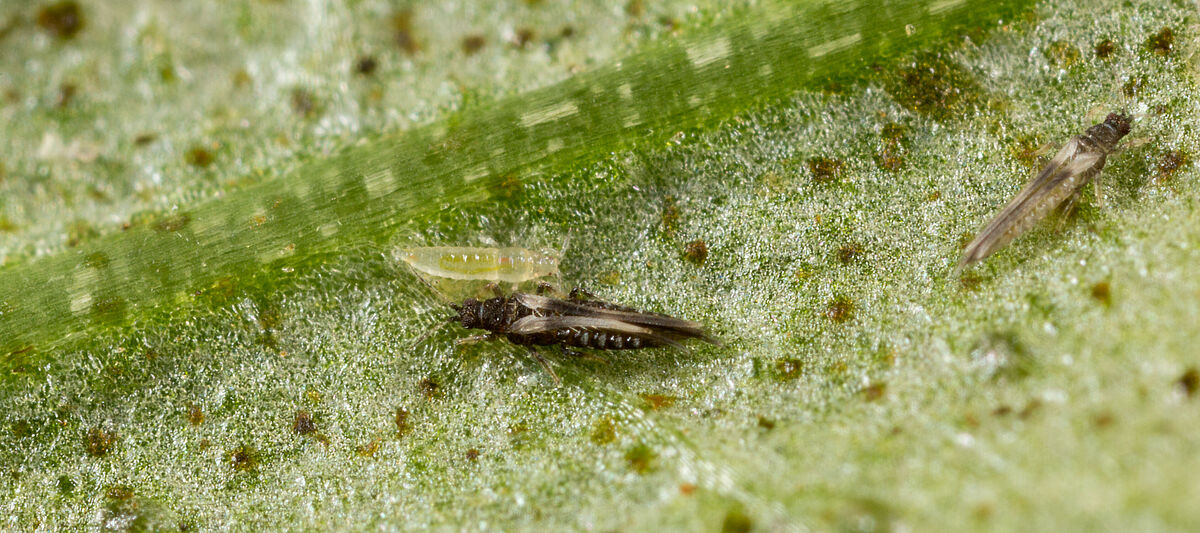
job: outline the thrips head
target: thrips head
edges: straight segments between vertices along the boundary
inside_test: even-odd
[[[1104,122],[1111,126],[1123,136],[1129,133],[1131,128],[1130,117],[1119,113],[1109,113]]]
[[[457,316],[452,318],[460,323],[466,329],[480,328],[480,302],[473,298],[467,298],[461,306],[451,305],[457,312]]]

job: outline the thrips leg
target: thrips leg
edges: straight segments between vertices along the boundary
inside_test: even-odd
[[[500,288],[498,283],[494,282],[489,282],[484,288],[490,291],[497,297],[503,297],[504,295],[503,291]]]
[[[1056,230],[1062,230],[1065,226],[1067,221],[1074,209],[1082,192],[1078,190],[1069,197],[1061,207],[1059,215],[1059,219],[1056,225]]]
[[[532,356],[553,379],[557,387],[561,385],[561,381],[557,374],[551,367],[548,360],[537,351],[531,347],[529,350]]]
[[[594,299],[595,297],[593,294],[584,289],[579,287],[576,287],[571,290],[569,294],[569,298],[573,300]]]
[[[488,333],[457,339],[455,341],[455,345],[471,344],[483,341],[489,341],[495,339],[496,335],[492,333]]]
[[[536,294],[541,295],[548,293],[555,295],[560,294],[556,286],[548,282],[542,281],[537,282]]]

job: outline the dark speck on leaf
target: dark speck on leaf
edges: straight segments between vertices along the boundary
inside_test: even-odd
[[[33,428],[28,420],[17,420],[11,424],[10,429],[12,436],[19,439],[31,436],[33,433]]]
[[[1161,56],[1169,55],[1173,50],[1175,39],[1175,35],[1173,31],[1170,27],[1164,27],[1158,32],[1147,39],[1146,44],[1150,51]]]
[[[485,46],[486,42],[484,36],[476,34],[464,37],[462,41],[462,49],[464,54],[470,56],[476,54]]]
[[[667,408],[673,406],[678,398],[671,396],[664,395],[643,393],[639,395],[649,410],[657,410]]]
[[[886,143],[890,143],[903,144],[907,142],[907,132],[905,126],[895,122],[890,122],[881,127],[881,139]]]
[[[1022,420],[1028,419],[1035,414],[1041,409],[1042,405],[1041,401],[1035,398],[1029,401],[1025,406],[1018,414],[1019,418],[1024,419]]]
[[[882,145],[874,158],[877,165],[880,169],[891,172],[896,171],[903,167],[905,153],[907,149],[907,135],[906,128],[902,125],[894,122],[890,122],[882,127],[881,134]]]
[[[1187,165],[1190,159],[1186,153],[1180,150],[1173,150],[1166,153],[1159,162],[1157,166],[1158,173],[1160,178],[1167,178],[1172,176],[1181,168]]]
[[[1177,381],[1178,385],[1187,397],[1195,397],[1200,388],[1200,371],[1195,367],[1190,367],[1183,373]]]
[[[754,528],[754,524],[752,519],[739,507],[735,507],[727,512],[722,523],[721,533],[750,533]]]
[[[99,458],[105,456],[116,446],[117,436],[114,432],[109,432],[97,427],[89,430],[85,437],[85,441],[86,451],[88,455]]]
[[[259,459],[257,450],[250,446],[246,445],[242,445],[226,453],[226,458],[231,467],[236,471],[241,472],[245,472],[253,470],[257,467]]]
[[[398,437],[402,437],[411,431],[411,427],[409,419],[410,415],[409,410],[402,408],[396,408],[394,420],[396,427],[396,433]]]
[[[630,0],[626,5],[625,12],[632,18],[641,17],[645,12],[645,4],[644,0]]]
[[[124,485],[113,485],[106,487],[104,494],[107,499],[114,500],[128,500],[134,497],[134,492],[131,487]]]
[[[473,462],[477,460],[480,455],[480,451],[476,448],[468,449],[465,455],[468,460]]]
[[[968,231],[960,234],[957,243],[959,250],[965,249],[974,237],[974,233]]]
[[[825,316],[834,322],[841,323],[851,320],[855,316],[856,306],[854,301],[844,296],[839,296],[830,302],[825,312]]]
[[[1111,292],[1110,283],[1106,282],[1099,282],[1092,286],[1091,293],[1092,297],[1106,307],[1111,306]]]
[[[98,251],[88,254],[84,259],[84,264],[88,267],[97,269],[101,269],[106,267],[112,262],[108,255],[103,252]]]
[[[512,43],[516,48],[524,48],[535,38],[536,34],[531,28],[521,28],[516,30]]]
[[[316,432],[317,427],[309,412],[301,410],[296,413],[292,428],[294,432],[300,435],[308,435]]]
[[[67,238],[66,243],[68,247],[75,247],[94,238],[99,236],[99,232],[86,220],[74,220],[67,228]]]
[[[645,474],[654,468],[654,463],[658,455],[648,446],[644,444],[638,444],[625,452],[625,459],[633,470],[639,474]]]
[[[837,251],[836,256],[838,261],[843,265],[847,265],[855,261],[862,256],[863,252],[862,246],[857,243],[849,243],[840,247]]]
[[[212,152],[201,146],[194,146],[187,151],[185,155],[185,159],[188,164],[195,167],[204,168],[212,164],[215,158]]]
[[[592,442],[598,445],[604,445],[616,441],[616,426],[613,420],[609,417],[605,417],[596,422],[591,433],[591,438]]]
[[[519,437],[524,434],[529,430],[528,426],[525,423],[520,422],[512,424],[508,427],[508,435],[514,438]]]
[[[831,182],[840,177],[843,165],[841,161],[825,157],[814,157],[807,160],[807,165],[811,173],[813,180],[819,183],[826,183]]]
[[[398,47],[407,54],[411,56],[420,51],[420,46],[417,42],[412,29],[412,23],[413,15],[411,9],[405,9],[393,15],[391,21],[395,41]]]
[[[201,425],[205,419],[205,415],[203,411],[198,405],[190,404],[187,410],[187,419],[190,425],[195,426]]]
[[[55,102],[55,107],[62,108],[68,106],[72,101],[78,90],[78,86],[73,83],[67,83],[60,84],[58,95]]]
[[[684,253],[684,258],[689,262],[697,266],[702,266],[706,261],[708,253],[707,247],[703,240],[696,240],[687,244]]]
[[[885,80],[885,88],[900,105],[911,111],[932,117],[937,120],[955,119],[966,115],[977,107],[982,90],[969,72],[951,59],[943,55],[926,53],[906,62],[891,76]]]
[[[354,69],[355,73],[366,76],[373,75],[378,66],[378,61],[372,56],[362,56],[355,61]]]
[[[431,400],[440,399],[443,395],[442,387],[438,382],[431,378],[426,378],[421,380],[418,386],[421,393],[426,399]]]
[[[1079,49],[1072,44],[1066,41],[1055,41],[1048,46],[1044,51],[1045,57],[1057,66],[1063,68],[1067,68],[1077,63],[1081,55]]]
[[[83,15],[77,2],[73,1],[63,1],[44,6],[38,11],[36,21],[40,28],[59,39],[71,39],[85,26]]]
[[[356,446],[356,454],[362,457],[372,457],[379,450],[381,443],[380,439],[376,438],[368,442],[368,443]]]
[[[781,380],[790,380],[798,378],[802,375],[804,366],[803,361],[799,359],[780,359],[775,362],[775,368]]]
[[[1014,140],[1009,149],[1009,153],[1020,162],[1027,167],[1032,167],[1036,166],[1039,153],[1041,149],[1036,138],[1029,136],[1022,136]]]
[[[871,402],[876,401],[883,397],[886,391],[886,383],[878,382],[870,385],[860,391],[865,400]]]
[[[1095,45],[1094,51],[1097,58],[1104,59],[1111,57],[1116,48],[1115,43],[1109,39],[1103,39]]]
[[[667,236],[673,236],[679,225],[680,212],[676,200],[673,196],[669,195],[664,198],[661,220],[663,231]]]
[[[316,101],[314,96],[309,90],[302,88],[294,88],[291,92],[291,107],[296,114],[304,118],[310,118],[316,114]]]

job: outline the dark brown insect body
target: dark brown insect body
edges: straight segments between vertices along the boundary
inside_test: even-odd
[[[653,313],[649,313],[599,300],[582,299],[577,291],[572,291],[571,298],[566,300],[519,292],[484,300],[466,299],[461,306],[454,306],[459,313],[454,319],[467,329],[482,329],[488,331],[481,339],[501,336],[514,344],[530,347],[537,359],[557,381],[557,377],[533,347],[557,345],[570,348],[587,348],[599,350],[625,350],[666,346],[684,348],[682,341],[693,338],[716,344],[699,323]]]
[[[974,239],[966,248],[956,272],[975,262],[981,261],[1019,236],[1068,198],[1075,199],[1083,187],[1097,176],[1106,163],[1106,158],[1115,148],[1117,144],[1130,130],[1129,117],[1111,112],[1104,122],[1091,127],[1082,135],[1073,137],[1040,172],[1035,178],[1026,185]]]

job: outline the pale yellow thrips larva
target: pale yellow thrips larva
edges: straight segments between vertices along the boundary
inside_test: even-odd
[[[417,271],[433,276],[458,280],[482,280],[517,284],[539,278],[558,275],[558,267],[562,253],[551,249],[533,250],[517,247],[494,248],[482,247],[417,247],[399,249],[394,253],[397,258],[404,261]]]
[[[1069,198],[1073,202],[1084,186],[1097,176],[1106,163],[1106,157],[1115,149],[1117,142],[1130,131],[1130,117],[1111,112],[1102,123],[1092,126],[1083,134],[1072,138],[1056,155],[991,221],[966,248],[955,270],[956,275],[969,265],[981,261],[1010,242],[1046,216],[1050,211]]]

